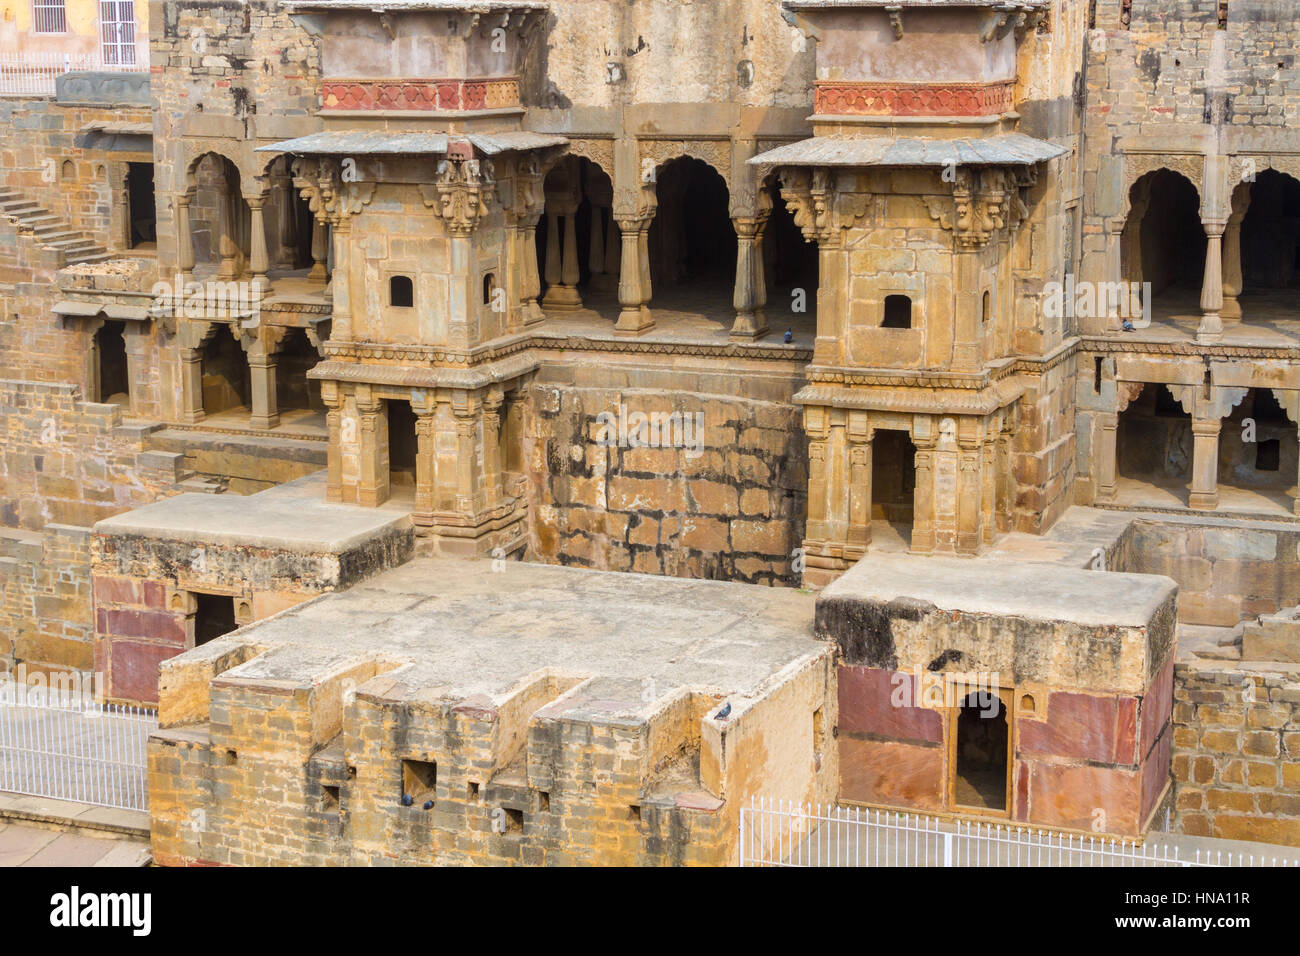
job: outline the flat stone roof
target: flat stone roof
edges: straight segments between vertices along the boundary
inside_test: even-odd
[[[823,598],[885,604],[904,598],[933,605],[938,609],[1046,621],[1062,621],[1088,626],[1116,626],[1145,627],[1177,587],[1172,579],[1157,575],[1094,571],[1057,564],[994,558],[967,558],[869,553],[822,592]]]
[[[321,471],[252,495],[184,493],[96,522],[93,533],[103,535],[130,535],[169,541],[192,541],[203,544],[266,548],[297,553],[344,553],[388,529],[409,524],[409,503],[393,502],[377,508],[330,503],[325,500],[326,472]]]
[[[231,642],[257,644],[264,652],[217,678],[299,684],[369,657],[408,665],[389,674],[424,699],[460,701],[479,694],[498,699],[529,676],[547,671],[559,677],[592,678],[584,696],[589,707],[630,715],[652,712],[655,702],[680,689],[755,698],[782,681],[785,669],[832,653],[832,646],[813,637],[814,594],[798,590],[507,561],[428,558],[415,560],[340,592],[326,595],[214,641],[184,656],[215,654]]]

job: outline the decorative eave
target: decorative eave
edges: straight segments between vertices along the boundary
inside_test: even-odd
[[[563,136],[525,131],[509,131],[489,134],[476,132],[456,135],[445,133],[395,132],[367,130],[341,130],[320,132],[260,147],[256,151],[322,156],[391,155],[444,155],[453,142],[467,140],[482,154],[491,156],[505,152],[543,149],[567,144],[568,140]]]
[[[818,136],[781,146],[755,156],[748,161],[750,165],[766,166],[859,167],[929,167],[1034,165],[1063,155],[1069,151],[1064,147],[1018,133],[1010,133],[986,137],[951,139],[888,136],[834,137]]]

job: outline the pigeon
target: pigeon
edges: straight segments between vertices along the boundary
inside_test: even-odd
[[[409,807],[413,805],[413,798],[408,794],[403,794],[401,798],[401,802],[402,806]]]
[[[724,720],[728,718],[731,712],[731,705],[729,701],[719,710],[715,716],[715,719]]]
[[[430,800],[423,803],[423,809],[427,811],[432,809],[434,806],[434,801]]]
[[[1124,320],[1122,327],[1123,331],[1128,332],[1135,331],[1135,327],[1133,323],[1128,320]]]
[[[791,330],[787,330],[784,334],[784,342],[788,344],[793,341],[793,334]]]

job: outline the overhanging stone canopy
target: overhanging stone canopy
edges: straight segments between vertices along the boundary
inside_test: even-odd
[[[394,132],[367,130],[340,130],[321,132],[260,147],[258,152],[278,152],[305,155],[409,155],[447,154],[450,144],[460,140],[468,141],[480,153],[490,156],[505,152],[541,149],[564,145],[569,141],[563,136],[522,131],[507,131],[491,133],[470,133],[459,136],[438,132]]]
[[[1064,147],[1018,133],[1010,133],[988,137],[950,139],[886,136],[818,136],[781,146],[754,157],[749,161],[751,165],[766,166],[789,165],[854,167],[881,166],[905,167],[910,166],[939,167],[975,165],[1032,165],[1066,154]]]

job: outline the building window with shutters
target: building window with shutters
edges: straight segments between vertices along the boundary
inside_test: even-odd
[[[101,53],[104,66],[133,66],[136,62],[136,45],[134,8],[132,0],[100,0]]]
[[[39,34],[61,34],[67,32],[66,19],[65,0],[33,0],[33,32]]]

